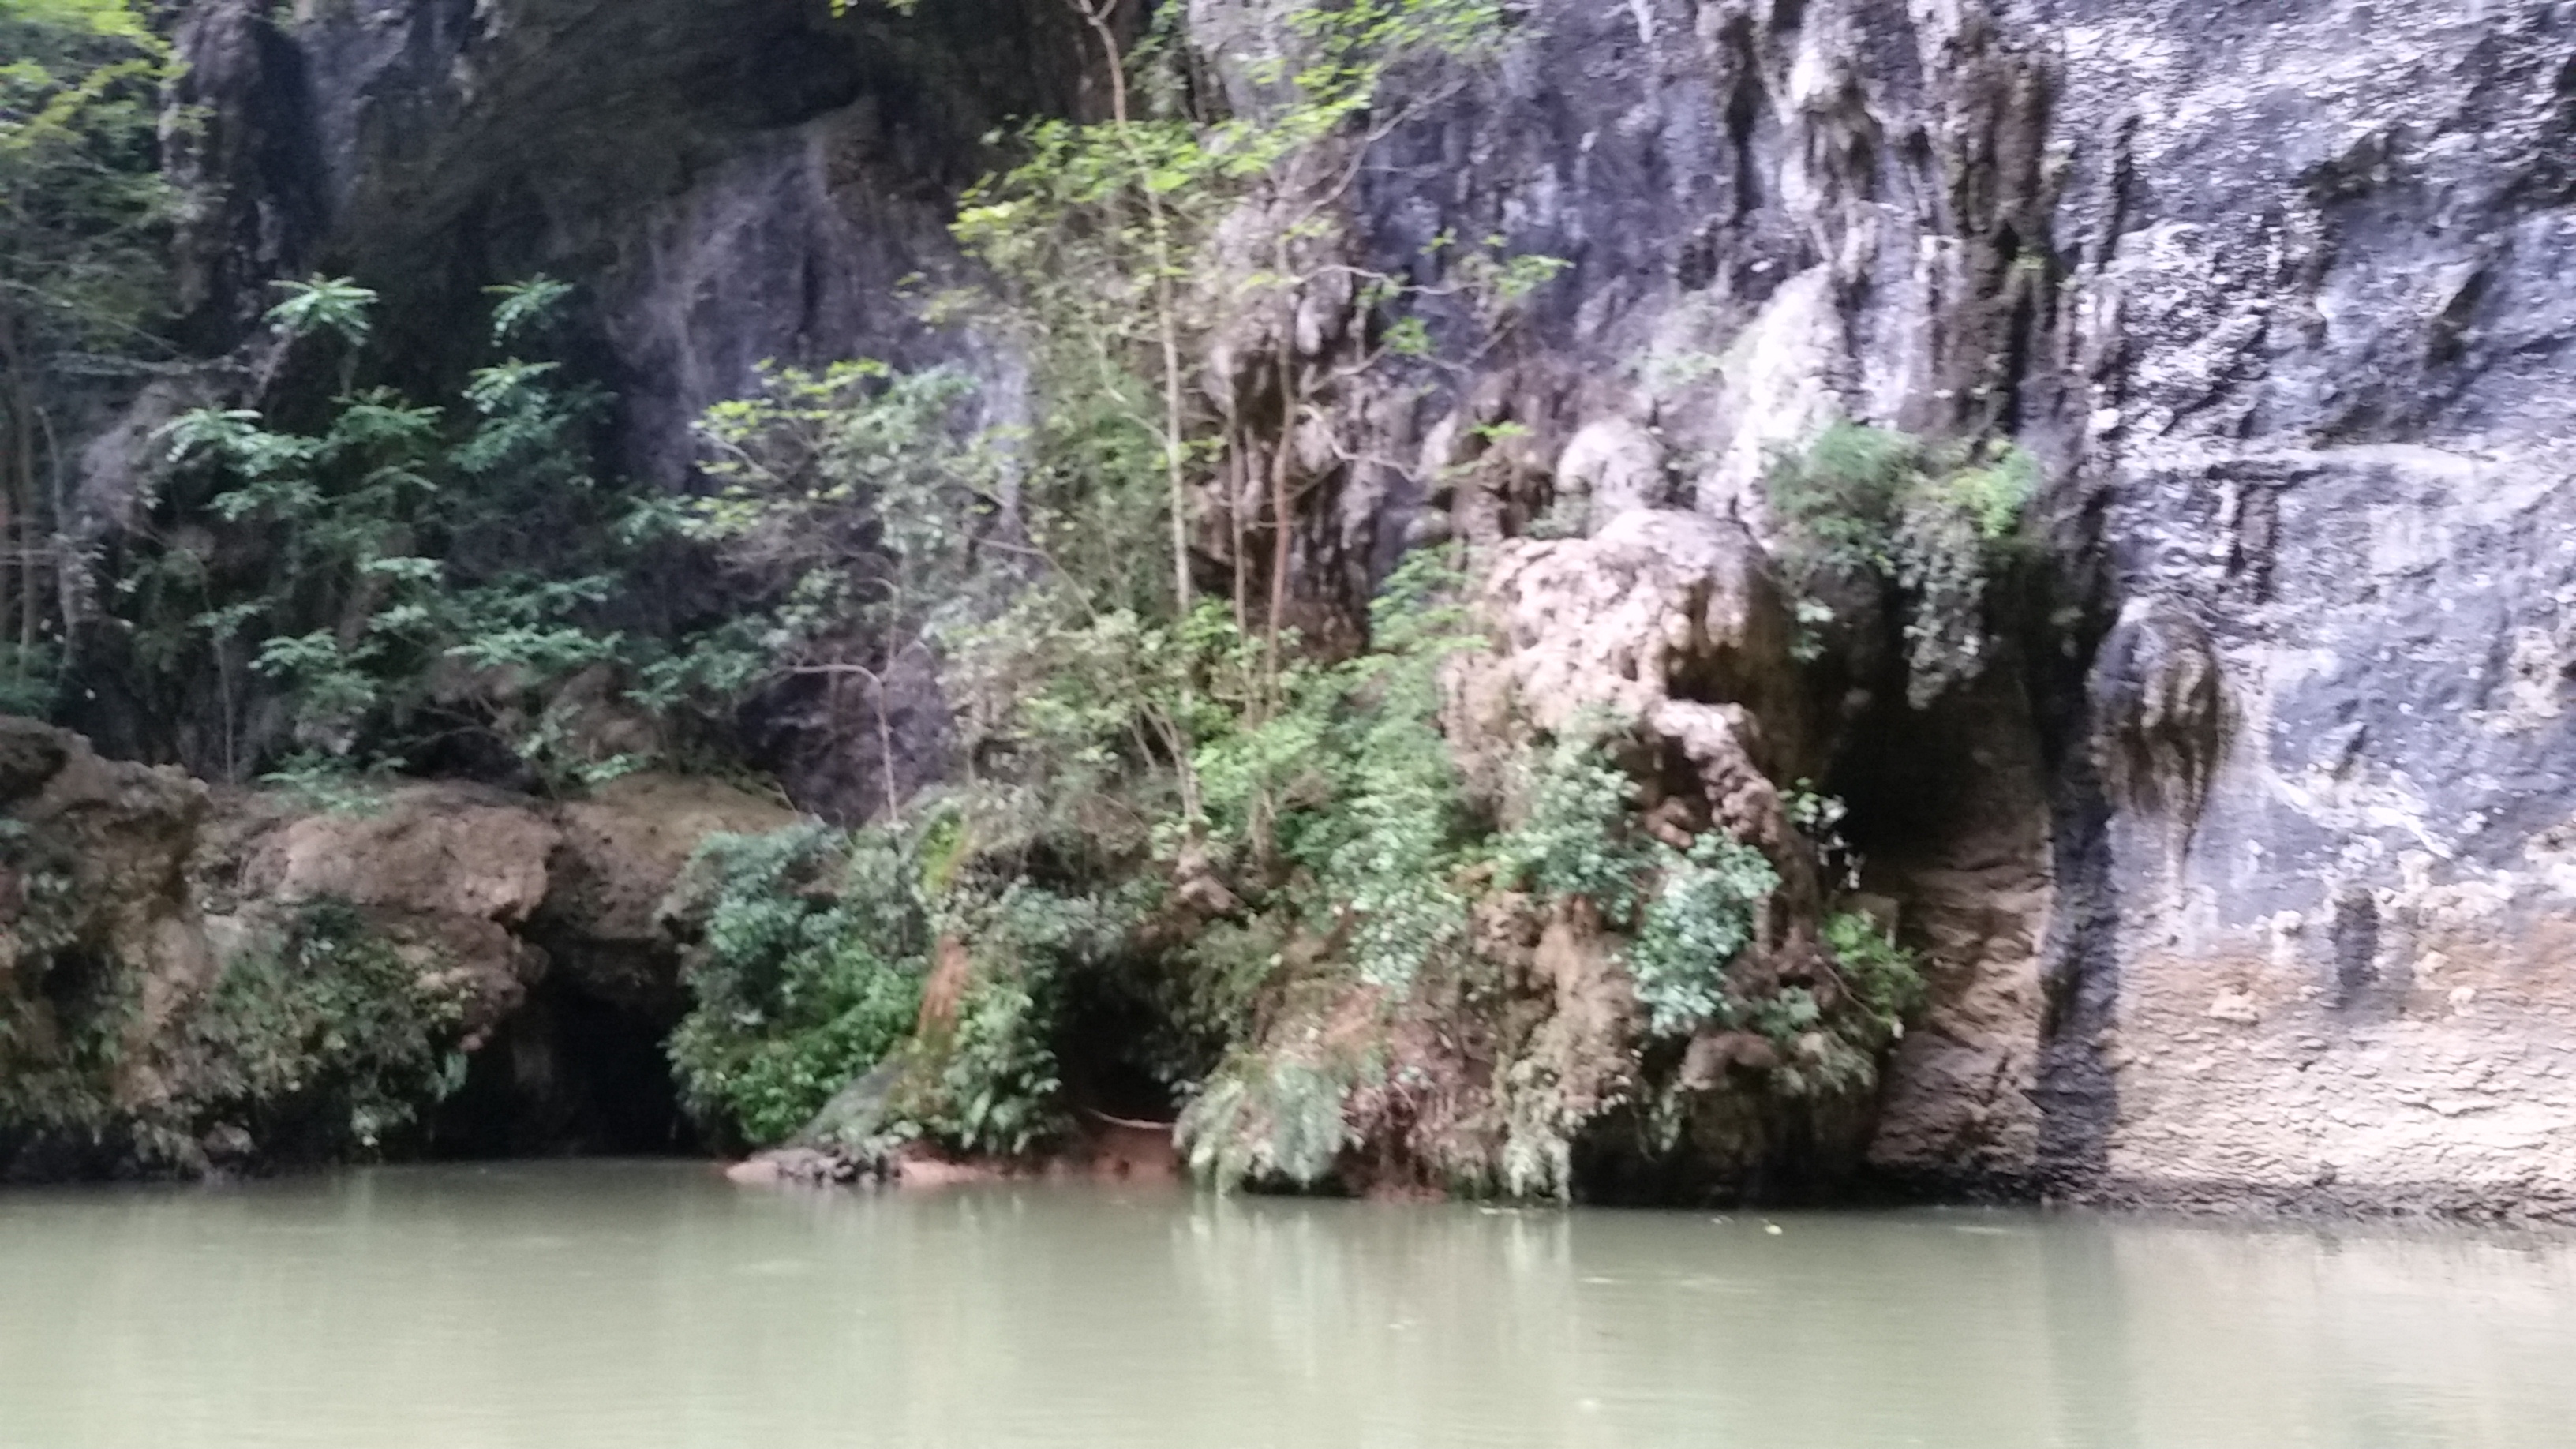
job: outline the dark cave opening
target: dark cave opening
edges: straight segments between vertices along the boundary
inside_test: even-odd
[[[1102,968],[1075,974],[1060,1007],[1051,1040],[1065,1104],[1080,1117],[1116,1119],[1127,1123],[1168,1123],[1178,1114],[1175,1078],[1203,1075],[1216,1065],[1212,1053],[1203,1061],[1161,1008],[1131,978],[1133,973]]]
[[[1901,860],[1919,856],[1953,829],[1957,821],[1973,807],[1974,776],[1972,740],[1962,738],[1961,711],[1937,700],[1931,709],[1919,711],[1907,706],[1901,690],[1880,693],[1878,703],[1854,721],[1823,788],[1846,806],[1841,833],[1864,860]]]
[[[569,973],[554,969],[531,990],[529,1000],[468,1057],[464,1084],[435,1109],[427,1127],[426,1156],[443,1159],[573,1156],[701,1155],[709,1148],[682,1106],[665,1045],[677,1015],[598,995]]]

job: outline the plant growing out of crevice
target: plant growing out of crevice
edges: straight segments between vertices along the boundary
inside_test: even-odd
[[[1802,984],[1748,988],[1733,969],[1755,943],[1762,912],[1782,885],[1778,869],[1762,852],[1716,828],[1699,833],[1685,849],[1655,838],[1639,828],[1635,781],[1611,758],[1621,725],[1599,714],[1578,718],[1538,752],[1529,780],[1527,814],[1495,846],[1505,872],[1551,900],[1580,896],[1627,939],[1623,953],[1650,1035],[1678,1039],[1712,1027],[1753,1030],[1788,1048],[1811,1040],[1819,1026],[1828,1029],[1832,1070],[1822,1077],[1792,1056],[1781,1082],[1794,1094],[1829,1080],[1847,1086],[1922,1003],[1918,960],[1863,915],[1833,912],[1819,930],[1824,956],[1839,985],[1830,1014],[1816,992]],[[1791,819],[1826,852],[1839,846],[1840,803],[1801,789],[1790,797]]]
[[[1817,596],[1819,585],[1836,576],[1891,586],[1901,599],[1909,703],[1919,709],[1980,673],[1988,644],[1984,606],[1988,583],[2005,564],[2010,543],[2040,480],[2036,463],[2025,451],[2000,440],[1929,440],[1845,421],[1831,423],[1803,453],[1776,458],[1767,479],[1770,504],[1786,527],[1785,556],[1801,623],[1809,628],[1832,621],[1833,613]]]
[[[1628,951],[1628,961],[1651,1032],[1682,1036],[1709,1024],[1734,1024],[1742,1009],[1728,991],[1727,968],[1754,940],[1757,912],[1779,887],[1779,874],[1760,852],[1715,830],[1700,835],[1686,852],[1669,852],[1660,864],[1659,878]]]
[[[464,1058],[456,1038],[464,1007],[457,988],[433,963],[411,959],[343,901],[319,900],[302,907],[284,932],[226,963],[216,986],[189,1022],[183,1048],[196,1062],[197,1119],[239,1126],[267,1151],[318,1159],[376,1151],[464,1081]]]
[[[83,935],[66,868],[39,865],[28,877],[37,909],[21,920],[19,969],[46,983],[36,1003],[23,994],[0,993],[0,1133],[111,1152],[144,1171],[203,1166],[211,1142],[275,1160],[318,1161],[372,1156],[399,1143],[427,1109],[463,1084],[463,989],[436,956],[399,946],[342,900],[313,900],[260,930],[224,961],[202,993],[170,1002],[174,1030],[150,1042],[146,1060],[129,1061],[129,1039],[146,997],[145,971]],[[124,1078],[138,1068],[165,1088],[135,1101]]]
[[[1707,1024],[1733,1024],[1738,1008],[1728,989],[1728,969],[1754,939],[1756,913],[1780,886],[1778,873],[1759,851],[1714,828],[1698,835],[1685,850],[1651,836],[1640,827],[1636,782],[1611,756],[1624,725],[1605,713],[1580,716],[1540,750],[1530,776],[1526,817],[1498,841],[1497,854],[1509,871],[1547,899],[1581,898],[1591,903],[1606,924],[1629,935],[1625,957],[1651,1032],[1684,1036]]]

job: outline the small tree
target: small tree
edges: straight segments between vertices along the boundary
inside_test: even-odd
[[[352,766],[395,758],[461,732],[486,735],[549,778],[619,768],[625,761],[581,757],[552,695],[569,678],[598,666],[636,670],[654,661],[652,643],[608,626],[609,606],[627,586],[636,500],[594,478],[587,463],[588,430],[606,399],[560,380],[556,364],[509,355],[470,374],[454,409],[425,406],[384,388],[343,390],[319,433],[286,432],[253,409],[198,408],[168,428],[171,461],[210,486],[197,496],[216,521],[258,530],[267,548],[247,567],[183,529],[161,532],[116,588],[145,665],[166,677],[210,664],[224,723],[222,769],[236,777],[276,757],[268,743],[244,739],[255,681],[282,692],[294,713],[293,742],[309,765]],[[268,318],[291,345],[328,337],[342,351],[344,381],[353,375],[376,295],[344,277],[288,283]],[[495,289],[495,342],[513,348],[537,340],[569,289],[543,277]]]
[[[79,570],[60,539],[71,463],[65,413],[86,381],[123,372],[166,351],[152,331],[167,303],[162,240],[172,194],[159,174],[158,97],[171,64],[167,46],[147,28],[144,9],[130,0],[0,0],[0,708],[40,713],[49,702],[57,645],[69,632]]]

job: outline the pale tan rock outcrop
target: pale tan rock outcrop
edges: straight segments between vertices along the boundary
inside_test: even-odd
[[[192,1015],[232,969],[290,937],[298,914],[323,903],[346,907],[462,1011],[453,1029],[467,1052],[496,1037],[551,969],[570,971],[578,988],[605,1001],[677,1007],[677,957],[651,913],[700,841],[713,832],[773,830],[795,818],[778,803],[706,780],[635,776],[581,802],[544,801],[466,785],[414,783],[329,810],[285,792],[213,790],[174,771],[100,759],[80,736],[21,719],[0,721],[0,1137],[0,1172],[203,1168],[179,1105],[205,1094],[197,1076],[231,1074],[220,1045],[186,1039]],[[97,1140],[52,1168],[14,1169],[9,1157],[50,1128],[9,1120],[15,1094],[42,1088],[53,1115],[93,1121]],[[255,1157],[258,1145],[232,1120],[217,1124],[234,1158]],[[78,1045],[105,1028],[120,1038],[112,1055]],[[119,1147],[118,1120],[149,1129]]]

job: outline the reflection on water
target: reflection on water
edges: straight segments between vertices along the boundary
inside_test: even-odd
[[[738,1190],[694,1166],[595,1163],[389,1170],[232,1189],[0,1193],[0,1445],[12,1449],[574,1449],[1083,1446],[1087,1449],[1742,1446],[1746,1449],[2231,1449],[2576,1445],[2576,1245],[2564,1239],[2366,1228],[2311,1230],[1965,1211],[1763,1217],[1257,1201],[1069,1188],[813,1195]]]

